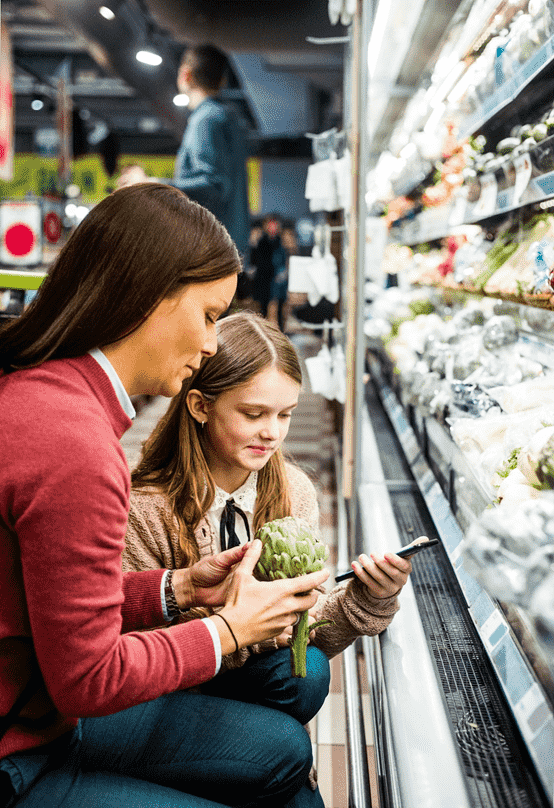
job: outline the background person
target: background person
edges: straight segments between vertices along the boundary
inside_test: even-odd
[[[272,284],[275,274],[275,268],[274,257],[276,252],[281,246],[280,236],[282,228],[282,219],[277,213],[271,213],[262,218],[262,233],[257,242],[250,250],[250,260],[255,269],[252,282],[252,294],[262,316],[267,318],[269,305],[272,298]]]
[[[11,461],[0,466],[0,554],[0,794],[8,806],[80,808],[84,805],[207,808],[220,805],[293,805],[311,766],[311,749],[301,725],[286,715],[257,706],[197,695],[184,690],[216,675],[222,655],[279,634],[296,620],[296,611],[316,604],[316,594],[298,595],[320,585],[327,575],[324,571],[301,579],[262,584],[251,573],[261,550],[259,542],[221,554],[183,570],[121,574],[121,558],[128,515],[130,478],[120,439],[134,415],[130,395],[141,394],[175,396],[184,382],[217,347],[215,323],[232,299],[241,262],[228,234],[214,216],[173,187],[147,183],[119,190],[99,203],[78,226],[58,256],[34,301],[19,319],[0,328],[0,454]],[[219,615],[151,631],[137,631],[166,624],[179,607],[220,607]]]
[[[241,256],[245,255],[248,246],[249,228],[249,216],[246,173],[247,139],[245,128],[232,108],[224,104],[218,96],[225,83],[228,69],[228,60],[226,55],[213,45],[205,44],[188,48],[185,52],[178,71],[177,84],[179,91],[189,96],[190,115],[175,162],[173,184],[182,190],[191,198],[208,208],[228,230]]]

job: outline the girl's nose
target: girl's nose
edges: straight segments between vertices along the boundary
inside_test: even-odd
[[[277,440],[279,436],[279,425],[277,419],[270,418],[266,420],[263,425],[261,432],[261,436],[269,440]]]

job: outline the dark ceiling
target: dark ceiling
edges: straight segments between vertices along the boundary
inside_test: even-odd
[[[110,22],[98,13],[103,0],[2,0],[2,20],[11,32],[15,73],[16,151],[32,151],[36,131],[54,126],[54,103],[58,78],[64,73],[69,82],[73,104],[77,111],[76,125],[91,151],[110,132],[118,138],[123,153],[175,153],[188,113],[174,105],[176,68],[185,45],[210,41],[225,50],[231,57],[232,73],[226,95],[246,119],[252,133],[252,153],[295,154],[310,149],[304,132],[321,131],[340,123],[344,44],[312,44],[306,38],[344,37],[345,28],[330,25],[326,0],[283,0],[278,3],[263,0],[104,0],[116,15]],[[148,38],[165,57],[159,67],[142,66],[133,56],[139,44]],[[46,103],[41,111],[31,109],[31,101],[39,94]]]

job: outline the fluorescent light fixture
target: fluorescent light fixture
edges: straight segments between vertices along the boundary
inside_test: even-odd
[[[140,62],[152,66],[159,66],[162,62],[162,58],[159,54],[154,51],[150,49],[144,49],[136,52],[136,59]]]
[[[174,104],[179,107],[184,107],[188,106],[190,100],[188,95],[184,94],[185,93],[181,93],[174,96],[173,101]]]
[[[112,9],[107,6],[103,5],[99,7],[99,11],[100,15],[104,17],[107,20],[113,20],[116,16]]]

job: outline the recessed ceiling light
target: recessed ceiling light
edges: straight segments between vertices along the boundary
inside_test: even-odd
[[[99,12],[105,19],[109,20],[113,20],[115,17],[115,13],[107,6],[104,5],[99,8]]]
[[[155,66],[159,66],[162,62],[162,58],[159,54],[152,50],[148,49],[144,49],[136,52],[136,58],[138,61],[148,65]]]
[[[173,103],[177,106],[183,107],[188,106],[190,100],[188,95],[182,93],[179,94],[175,95],[173,99]]]

